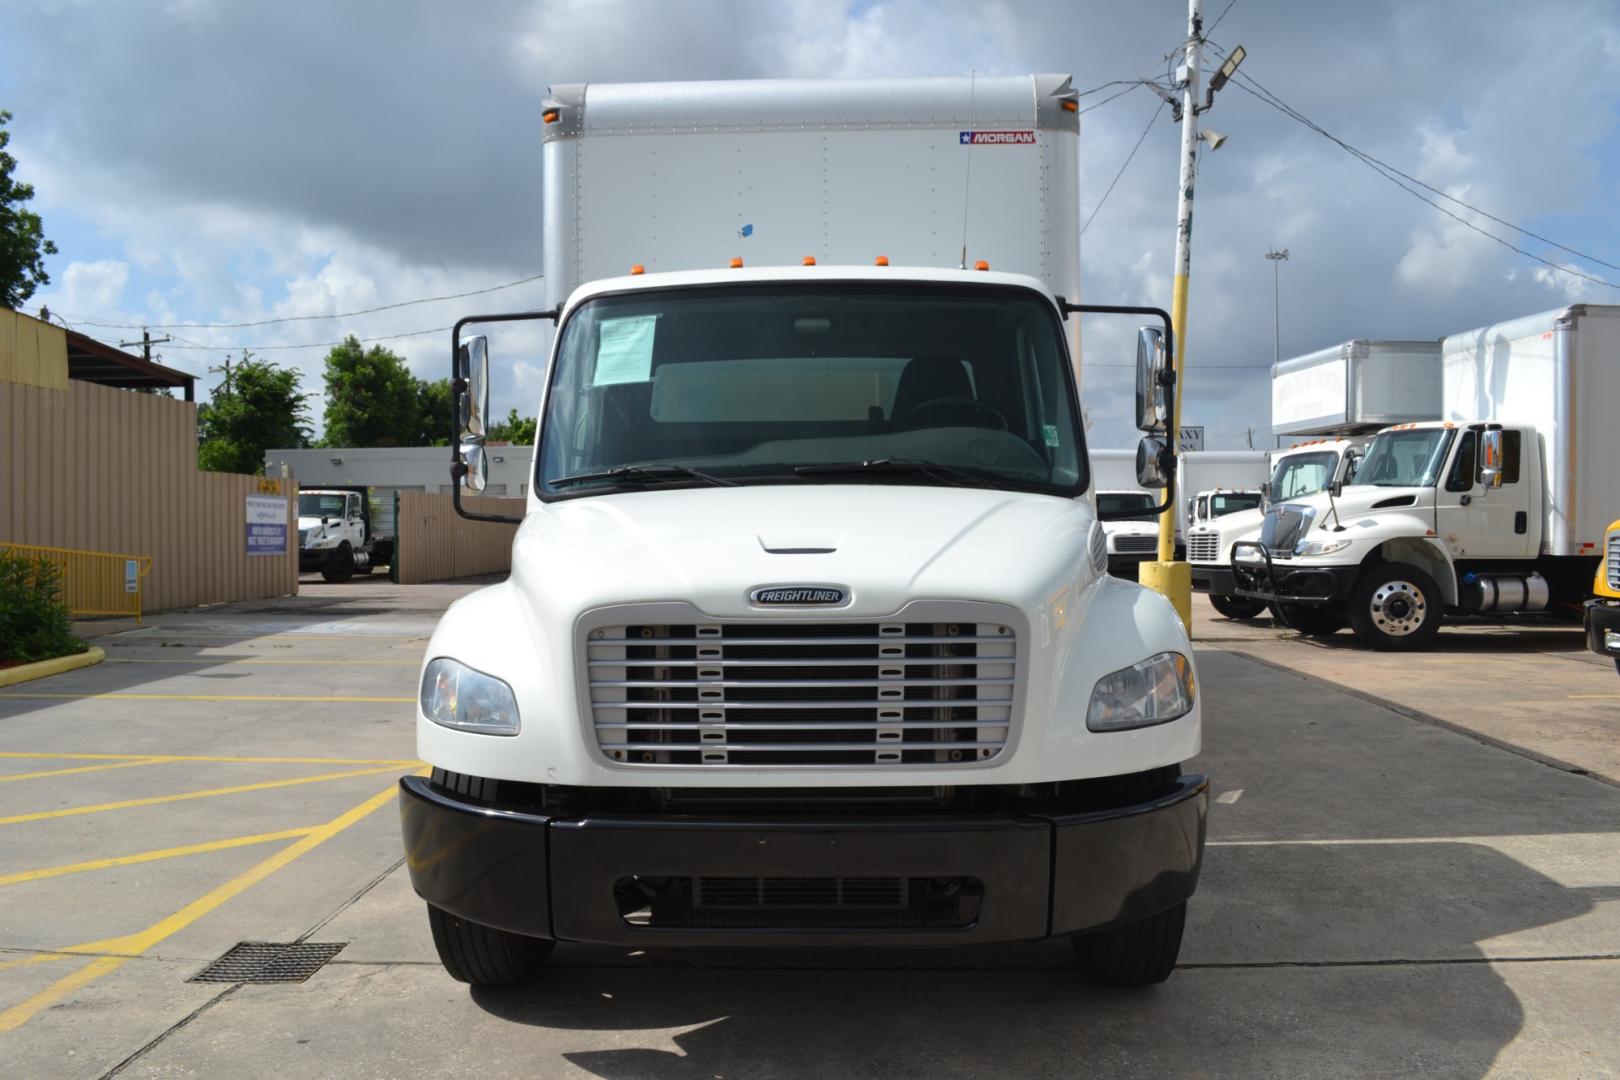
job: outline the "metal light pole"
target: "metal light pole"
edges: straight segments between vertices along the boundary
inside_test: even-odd
[[[1280,362],[1280,262],[1289,260],[1289,252],[1287,248],[1279,250],[1268,250],[1265,257],[1273,262],[1274,268],[1274,366]]]

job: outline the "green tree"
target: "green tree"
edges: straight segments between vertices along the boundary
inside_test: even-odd
[[[434,381],[417,381],[417,392],[421,431],[416,444],[424,446],[448,446],[454,422],[452,394],[448,377]]]
[[[58,253],[55,244],[43,236],[41,217],[23,206],[34,197],[34,186],[15,181],[13,175],[17,162],[5,149],[11,136],[4,128],[12,114],[0,109],[0,306],[18,309],[40,286],[49,284],[50,279],[44,268],[43,256]]]
[[[516,409],[512,407],[504,421],[497,421],[490,425],[488,432],[488,439],[493,442],[505,441],[515,445],[532,445],[536,440],[537,422],[536,417],[520,417]]]
[[[280,448],[304,448],[310,445],[306,398],[299,388],[298,371],[255,359],[245,350],[240,361],[229,366],[226,382],[214,390],[211,401],[198,407],[198,464],[203,470],[256,474],[262,472],[265,450]]]
[[[331,349],[325,360],[325,446],[384,447],[417,445],[422,432],[420,384],[397,353],[377,344],[366,350],[352,334],[343,343]]]

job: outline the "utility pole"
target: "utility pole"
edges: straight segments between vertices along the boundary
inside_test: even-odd
[[[141,345],[144,360],[149,363],[153,362],[152,345],[166,343],[172,341],[172,337],[166,336],[157,339],[153,339],[148,328],[144,328],[141,341],[119,342],[119,348],[137,345]]]
[[[1274,366],[1280,362],[1280,262],[1289,259],[1289,250],[1285,248],[1280,250],[1268,250],[1265,257],[1273,262],[1274,270]]]
[[[223,367],[208,367],[206,370],[210,373],[218,373],[223,372],[224,378],[223,389],[227,394],[231,392],[232,370],[232,362],[230,354],[227,353],[223,362]]]

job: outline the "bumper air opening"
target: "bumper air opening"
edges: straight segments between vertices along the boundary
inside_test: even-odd
[[[670,929],[966,929],[976,922],[984,891],[982,881],[966,877],[701,877],[629,876],[615,882],[613,898],[623,924],[628,928],[649,930]]]

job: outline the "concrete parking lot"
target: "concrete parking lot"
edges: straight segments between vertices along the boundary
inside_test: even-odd
[[[1620,679],[1566,626],[1447,629],[1437,650],[1416,658],[1366,653],[1343,634],[1325,643],[1216,618],[1197,600],[1206,753],[1194,766],[1214,776],[1210,848],[1177,974],[1153,991],[1104,994],[1078,982],[1063,942],[921,952],[666,952],[562,946],[544,982],[519,992],[471,992],[444,976],[402,866],[393,781],[416,768],[411,717],[417,665],[438,612],[471,585],[400,587],[374,577],[339,586],[307,585],[297,599],[168,614],[100,639],[106,664],[0,692],[0,1071],[18,1077],[535,1075],[616,1077],[1505,1075],[1620,1076]],[[253,985],[188,981],[238,942],[330,942],[342,949],[304,983]]]

